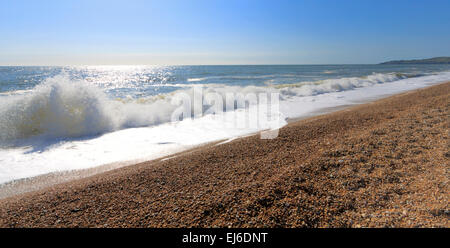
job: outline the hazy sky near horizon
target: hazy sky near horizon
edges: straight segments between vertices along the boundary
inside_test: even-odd
[[[388,60],[421,58],[450,55],[450,0],[409,1],[359,0],[352,1],[342,0],[295,1],[211,0],[159,1],[137,0],[118,1],[112,0],[2,0],[0,4],[0,65],[27,65],[158,64],[308,64],[377,63]]]

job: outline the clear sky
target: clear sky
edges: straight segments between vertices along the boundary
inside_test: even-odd
[[[328,64],[351,63],[376,63],[393,59],[408,59],[450,55],[450,1],[446,0],[372,0],[327,0],[295,1],[207,0],[201,1],[191,0],[177,1],[125,0],[121,1],[109,0],[1,0],[0,5],[0,65],[50,65],[109,64]]]

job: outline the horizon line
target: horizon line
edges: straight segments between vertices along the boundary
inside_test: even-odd
[[[378,65],[382,63],[322,63],[309,63],[311,64],[305,63],[306,64],[295,63],[279,64],[275,63],[273,64],[75,64],[69,65],[71,64],[61,65],[17,65],[19,64],[1,65],[0,63],[0,67],[59,67],[82,66],[156,66],[212,66],[294,66],[303,65],[307,66],[322,65]]]

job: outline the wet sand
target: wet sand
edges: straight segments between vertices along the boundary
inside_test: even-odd
[[[278,138],[271,140],[263,140],[257,135],[238,139],[219,145],[212,144],[167,158],[125,167],[0,200],[0,226],[5,227],[357,227],[450,227],[449,152],[448,130],[449,126],[450,82],[435,86],[402,94],[332,113],[293,122],[281,129]]]

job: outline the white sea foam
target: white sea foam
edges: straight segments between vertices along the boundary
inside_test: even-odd
[[[0,103],[0,128],[6,132],[0,132],[0,142],[9,145],[21,139],[37,136],[44,138],[67,138],[80,137],[105,133],[131,127],[138,127],[155,125],[171,121],[171,114],[177,107],[171,103],[171,98],[175,93],[138,99],[127,99],[115,100],[109,99],[102,90],[87,82],[70,80],[64,76],[57,76],[47,80],[33,90],[26,93],[4,97]],[[308,96],[340,91],[382,83],[390,82],[400,79],[405,76],[393,74],[377,74],[362,78],[347,78],[264,87],[256,86],[242,86],[210,85],[204,88],[204,93],[219,93],[224,100],[227,93],[260,93],[279,92],[282,100],[293,97]],[[187,94],[192,95],[191,90],[182,90]]]
[[[190,78],[186,81],[191,82],[197,82],[202,81],[208,79],[206,78]]]
[[[123,102],[109,99],[100,89],[85,82],[79,81],[71,81],[62,75],[47,80],[28,94],[14,95],[0,98],[0,127],[2,131],[0,135],[0,142],[9,143],[33,136],[40,136],[44,138],[78,137],[99,134],[129,127],[135,127],[153,125],[169,121],[171,112],[174,108],[163,99],[154,101],[150,104],[140,104],[136,102]]]

